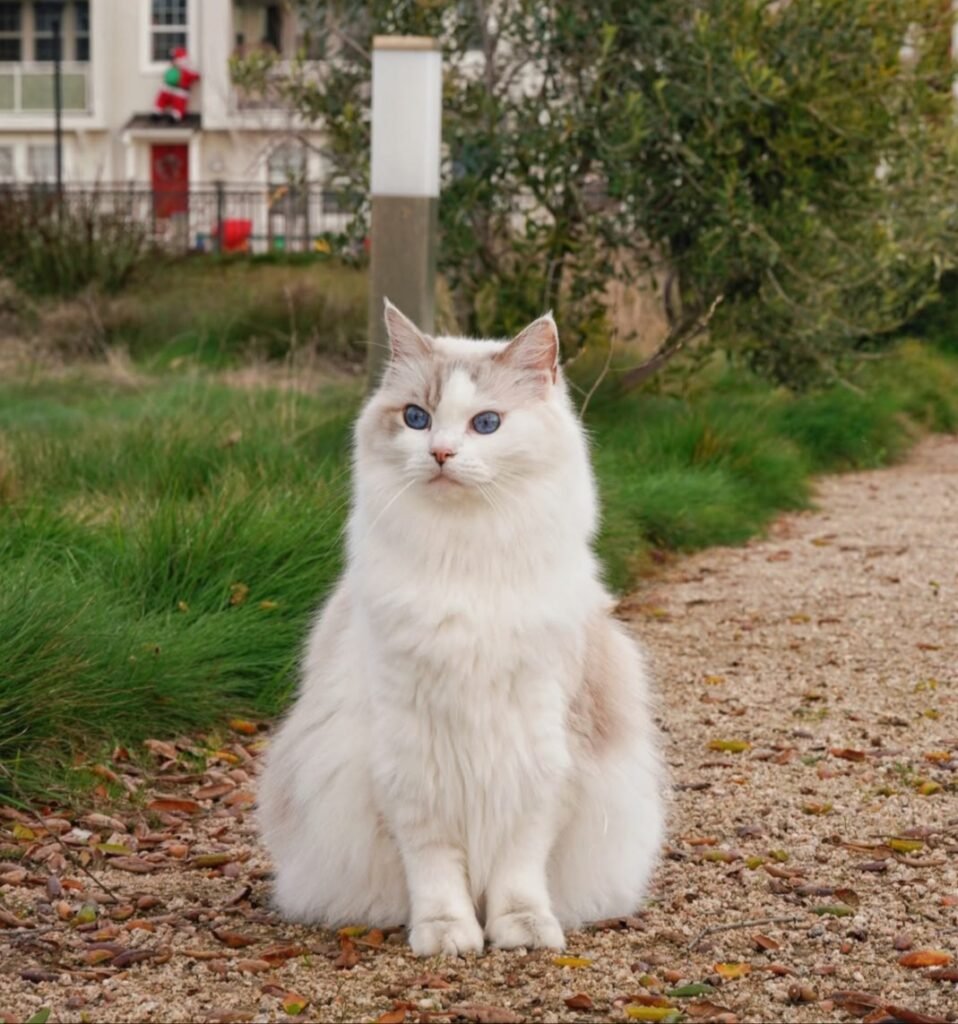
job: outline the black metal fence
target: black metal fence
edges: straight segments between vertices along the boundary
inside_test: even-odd
[[[245,252],[249,253],[331,251],[344,246],[354,213],[344,195],[314,183],[294,183],[271,186],[221,183],[208,186],[160,187],[138,184],[64,185],[61,200],[52,184],[0,185],[0,201],[28,199],[55,208],[61,201],[65,208],[82,211],[95,221],[101,216],[133,222],[145,230],[152,243],[176,251]]]

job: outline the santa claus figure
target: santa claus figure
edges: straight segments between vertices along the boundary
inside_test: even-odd
[[[182,48],[175,48],[171,54],[171,66],[164,72],[163,85],[156,96],[154,106],[155,114],[168,116],[177,122],[183,120],[188,104],[190,87],[201,78],[199,73],[188,64],[186,50]]]

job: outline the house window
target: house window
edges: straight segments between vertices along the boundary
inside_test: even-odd
[[[29,145],[27,153],[28,159],[28,174],[32,181],[39,182],[48,182],[56,179],[56,156],[55,147],[51,145]]]
[[[188,48],[187,0],[151,0],[150,47],[151,60],[155,62],[164,62],[169,61],[173,48]]]
[[[77,0],[74,6],[74,18],[75,60],[79,62],[88,62],[90,58],[90,36],[89,5],[88,0]]]
[[[36,2],[34,6],[34,59],[38,61],[54,61],[57,56],[56,51],[55,22],[59,21],[61,41],[66,33],[66,27],[64,23],[66,12],[62,4],[54,2]],[[60,58],[64,56],[61,51]]]
[[[12,182],[15,178],[14,150],[12,146],[0,146],[0,182]]]
[[[17,62],[22,59],[22,27],[21,20],[22,4],[18,2],[0,2],[0,61],[8,61]]]

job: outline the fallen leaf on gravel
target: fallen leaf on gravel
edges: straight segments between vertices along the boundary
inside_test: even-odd
[[[828,916],[841,917],[852,916],[854,912],[850,907],[843,905],[822,905],[811,908],[811,912],[821,916]]]
[[[925,976],[930,979],[938,981],[958,982],[958,968],[954,967],[948,967],[929,971]]]
[[[383,945],[385,938],[384,933],[379,929],[372,929],[364,936],[362,941],[364,945],[375,947],[379,947]]]
[[[910,853],[920,851],[924,846],[924,842],[919,839],[891,838],[886,841],[886,846],[893,851],[900,853]]]
[[[752,969],[750,964],[742,962],[724,962],[714,964],[714,970],[725,979],[732,980],[740,978],[750,973]]]
[[[377,1019],[377,1024],[402,1024],[406,1019],[407,1010],[404,1007],[384,1012]]]
[[[151,810],[165,812],[181,812],[193,814],[201,811],[201,806],[194,800],[179,798],[164,797],[154,799],[147,804],[147,808]]]
[[[892,1004],[885,1004],[863,1018],[863,1024],[948,1024],[947,1018],[927,1015],[907,1008]]]
[[[302,1013],[309,1004],[309,999],[294,992],[289,992],[282,998],[282,1006],[284,1011],[291,1015],[296,1016]]]
[[[587,1011],[593,1009],[594,1004],[591,998],[586,993],[576,993],[576,994],[565,998],[564,1003],[569,1009],[578,1010],[583,1010]]]
[[[706,983],[693,983],[666,990],[665,995],[670,998],[691,998],[703,995],[709,995],[715,992],[715,987]]]
[[[860,898],[857,892],[851,888],[843,887],[835,890],[834,895],[844,903],[856,909],[860,904]]]
[[[557,967],[578,969],[591,967],[593,962],[591,958],[572,956],[558,956],[553,958],[553,964]]]
[[[109,866],[115,869],[121,870],[126,872],[143,874],[155,871],[159,865],[135,856],[115,856],[110,859]]]
[[[821,816],[825,815],[831,812],[833,805],[829,802],[822,803],[812,802],[803,803],[802,809],[805,814]]]
[[[353,940],[345,935],[340,935],[340,953],[333,961],[333,968],[340,970],[349,970],[356,966],[360,961],[360,955]]]
[[[737,739],[713,739],[708,744],[708,748],[714,751],[728,752],[736,754],[741,753],[749,749],[751,745],[748,741]]]
[[[159,757],[167,760],[174,761],[178,759],[178,752],[176,748],[173,744],[161,740],[153,739],[144,740],[144,745],[150,752]]]
[[[445,979],[440,975],[434,973],[421,975],[414,978],[408,983],[408,987],[413,988],[434,989],[439,990],[451,988],[450,982]]]
[[[235,855],[228,853],[212,853],[194,856],[189,862],[191,867],[202,868],[218,867],[229,863],[235,859]]]
[[[594,922],[590,925],[590,929],[594,931],[619,930],[640,930],[644,928],[644,924],[638,917],[631,916],[604,919]]]
[[[84,960],[88,966],[95,966],[104,962],[112,959],[115,954],[108,949],[95,949],[84,952]]]
[[[934,967],[941,967],[951,965],[952,957],[950,953],[943,951],[926,949],[906,953],[898,961],[899,965],[909,968]]]
[[[144,949],[129,949],[119,954],[111,960],[111,965],[118,968],[124,968],[143,961],[153,958],[156,954],[156,950]]]
[[[31,968],[24,970],[20,973],[20,979],[36,984],[47,981],[56,981],[60,979],[60,974],[56,972],[47,970]]]
[[[683,1009],[687,1016],[693,1019],[700,1019],[711,1020],[717,1018],[728,1019],[733,1016],[731,1010],[727,1007],[712,1002],[707,1000],[703,1000],[684,1004]]]
[[[629,1005],[624,1007],[623,1011],[627,1018],[639,1021],[661,1022],[679,1018],[681,1014],[673,1006],[651,1006]]]
[[[300,945],[274,945],[261,952],[258,957],[274,965],[302,955],[308,952],[308,947]]]
[[[217,940],[231,948],[243,948],[255,944],[258,940],[252,937],[226,929],[213,929],[212,933]]]
[[[446,1012],[451,1015],[462,1017],[475,1024],[522,1024],[524,1018],[508,1008],[493,1007],[488,1005],[471,1004],[449,1006]]]
[[[831,993],[829,997],[838,1007],[855,1016],[864,1017],[875,1009],[883,1006],[883,1000],[866,992],[853,990],[840,990]]]
[[[218,784],[213,784],[199,788],[194,793],[195,798],[198,800],[215,799],[231,792],[236,788],[234,784],[230,783],[220,783]]]
[[[759,950],[764,951],[772,951],[780,948],[780,943],[765,934],[757,933],[752,936],[752,941]]]
[[[21,884],[27,879],[27,870],[21,867],[12,869],[12,870],[0,873],[0,884],[17,885]]]
[[[24,1024],[47,1024],[52,1011],[52,1007],[40,1007]]]
[[[865,751],[849,748],[829,748],[829,753],[834,757],[851,761],[859,762],[863,761],[868,757]]]

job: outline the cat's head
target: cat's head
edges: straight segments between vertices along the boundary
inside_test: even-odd
[[[558,366],[559,345],[556,325],[551,315],[540,317],[509,342],[428,336],[387,300],[385,314],[391,356],[379,388],[367,404],[356,430],[361,469],[372,470],[384,484],[408,486],[437,501],[468,501],[472,496],[496,507],[497,499],[550,472],[569,448],[571,411]]]

